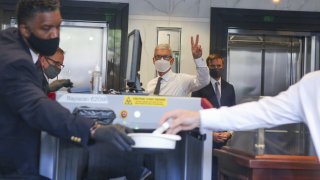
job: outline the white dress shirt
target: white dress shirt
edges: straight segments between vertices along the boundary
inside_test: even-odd
[[[236,131],[241,130],[247,130],[261,128],[268,128],[284,124],[304,122],[309,128],[318,157],[320,159],[320,71],[316,71],[308,74],[297,83],[293,85],[287,90],[274,97],[266,97],[257,102],[250,102],[231,107],[222,107],[219,109],[214,109],[200,110],[201,122],[201,128],[217,131],[226,130],[232,130]]]
[[[29,49],[30,53],[32,57],[33,62],[36,63],[38,61],[39,55],[40,54],[35,53],[33,50]]]
[[[159,96],[160,95],[165,96],[188,96],[190,92],[196,91],[206,86],[210,81],[209,70],[207,66],[205,61],[201,58],[199,58],[194,60],[196,65],[197,74],[196,76],[182,73],[175,73],[170,70],[164,75],[162,77]],[[148,83],[146,91],[151,95],[153,94],[157,83],[158,77],[157,77],[148,82]]]

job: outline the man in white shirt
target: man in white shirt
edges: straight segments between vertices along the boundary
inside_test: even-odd
[[[148,82],[147,87],[147,91],[149,94],[167,96],[187,96],[193,91],[198,90],[207,85],[210,81],[209,70],[205,62],[202,57],[202,49],[200,45],[198,45],[199,37],[197,34],[195,43],[193,40],[193,37],[191,37],[191,47],[193,56],[197,71],[197,75],[195,76],[187,74],[179,73],[175,73],[171,70],[171,66],[174,62],[174,58],[172,56],[171,47],[167,44],[161,44],[156,47],[154,53],[153,62],[157,71],[159,76],[155,78]]]
[[[287,90],[274,97],[266,97],[256,102],[251,102],[238,105],[231,107],[222,107],[219,109],[211,109],[201,110],[197,112],[184,110],[175,110],[164,114],[160,121],[161,125],[171,117],[173,120],[167,133],[171,134],[175,134],[183,130],[189,130],[198,127],[215,131],[232,130],[236,131],[243,130],[247,130],[259,128],[268,128],[285,124],[304,122],[309,128],[318,157],[320,158],[320,107],[320,71],[316,71],[308,74],[297,83],[293,85]]]

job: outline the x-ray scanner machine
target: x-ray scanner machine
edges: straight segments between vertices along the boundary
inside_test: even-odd
[[[85,94],[57,92],[56,99],[58,102],[72,112],[78,107],[86,106],[92,108],[108,108],[114,111],[116,118],[112,122],[127,126],[137,131],[150,132],[158,127],[160,118],[165,112],[176,109],[201,110],[201,98],[181,97],[148,96],[130,95],[117,95],[95,94]],[[154,175],[155,179],[185,180],[202,179],[211,179],[212,133],[201,134],[196,131],[185,132],[178,134],[182,137],[182,141],[178,141],[174,150],[158,151],[149,150],[148,154],[154,155],[155,165],[155,170]],[[83,169],[81,157],[76,159],[75,165],[69,165],[75,160],[67,160],[63,157],[69,157],[71,153],[76,154],[71,149],[79,149],[76,151],[80,151],[81,147],[61,141],[43,132],[41,150],[40,173],[52,179],[77,179]],[[139,148],[134,150],[139,152]],[[145,153],[142,149],[140,153]]]

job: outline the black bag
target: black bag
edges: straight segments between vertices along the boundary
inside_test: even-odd
[[[101,108],[93,107],[81,106],[74,109],[73,114],[78,115],[80,115],[96,121],[101,124],[106,125],[112,124],[113,120],[117,117],[116,116],[113,110],[108,108]]]

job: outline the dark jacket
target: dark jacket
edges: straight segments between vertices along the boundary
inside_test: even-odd
[[[235,93],[233,85],[232,85],[224,80],[222,78],[221,81],[221,99],[220,97],[221,106],[231,106],[235,105]],[[192,93],[192,97],[202,97],[207,99],[211,102],[214,107],[215,108],[219,108],[220,106],[216,97],[215,92],[213,88],[213,86],[210,81],[210,83],[208,85],[201,89]],[[226,144],[227,143],[221,143],[213,142],[213,148],[220,148]]]
[[[233,85],[229,84],[229,83],[222,79],[221,80],[221,99],[220,97],[221,106],[231,106],[235,105],[235,93]],[[215,108],[219,108],[220,106],[216,97],[215,92],[213,88],[213,86],[210,81],[210,83],[208,85],[201,89],[192,93],[192,97],[202,97],[208,99],[212,104]]]
[[[56,136],[63,139],[75,139],[74,137],[82,138],[80,144],[87,145],[90,137],[90,129],[94,122],[86,118],[73,116],[70,112],[55,101],[48,99],[42,88],[42,78],[39,74],[33,61],[28,47],[23,40],[16,28],[11,28],[0,32],[0,177],[10,174],[29,175],[38,175],[40,138],[40,134],[41,130],[45,131],[52,135]]]

